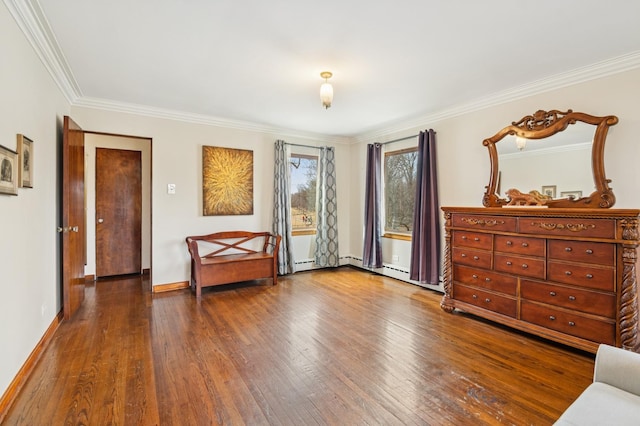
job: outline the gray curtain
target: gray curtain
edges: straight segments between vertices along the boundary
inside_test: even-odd
[[[381,165],[382,145],[378,143],[374,144],[368,144],[367,149],[366,179],[365,186],[365,204],[363,258],[363,267],[379,268],[383,266],[382,262],[381,239]]]
[[[317,218],[316,247],[315,262],[317,266],[324,267],[339,267],[338,238],[337,211],[336,179],[335,168],[335,151],[333,147],[321,147],[318,165]]]
[[[437,184],[435,132],[430,129],[419,134],[416,192],[412,238],[410,272],[410,279],[421,283],[438,284],[440,260],[440,217]]]
[[[282,275],[295,272],[295,266],[292,249],[292,233],[290,197],[290,174],[287,150],[285,142],[281,140],[277,140],[275,144],[274,192],[273,233],[281,236],[282,238],[278,254],[278,274]]]

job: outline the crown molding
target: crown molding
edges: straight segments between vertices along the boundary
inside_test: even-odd
[[[37,55],[67,100],[71,104],[81,97],[82,93],[53,33],[49,24],[38,2],[27,0],[3,0],[6,6],[16,22],[35,51]]]
[[[399,122],[391,126],[381,128],[355,136],[353,139],[358,142],[372,141],[383,142],[402,132],[413,131],[417,128],[426,126],[430,123],[441,121],[520,99],[569,86],[635,69],[640,67],[640,50],[631,53],[555,75],[503,91],[481,98],[438,112]]]
[[[290,129],[271,126],[250,122],[179,111],[129,103],[118,102],[105,99],[86,97],[81,97],[71,104],[75,107],[92,108],[107,111],[145,116],[152,118],[158,118],[205,125],[263,133],[272,134],[280,138],[289,137],[311,140],[318,142],[338,144],[353,144],[353,139],[349,137],[331,136],[310,132],[304,132]]]

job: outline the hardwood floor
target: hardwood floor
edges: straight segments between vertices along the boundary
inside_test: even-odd
[[[594,356],[542,340],[463,314],[448,314],[439,309],[440,294],[385,277],[350,268],[299,273],[279,279],[277,287],[264,282],[205,289],[199,302],[188,290],[152,295],[140,277],[99,282],[87,288],[85,303],[72,320],[64,322],[6,416],[4,424],[37,425],[83,424],[88,425],[207,425],[211,424],[288,425],[492,425],[550,425],[591,381]]]

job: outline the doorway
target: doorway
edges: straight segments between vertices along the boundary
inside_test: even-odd
[[[151,270],[151,139],[119,135],[85,132],[86,171],[87,263],[84,274],[90,279],[126,274],[148,274]],[[139,236],[135,236],[125,229],[123,220],[119,216],[126,210],[135,210],[135,203],[131,204],[129,199],[136,193],[140,194]],[[104,195],[108,199],[113,196],[123,197],[128,201],[124,204],[112,201],[112,207],[104,206]],[[131,176],[140,174],[140,188],[136,189],[136,179]],[[104,178],[113,181],[105,187],[103,182]],[[106,237],[103,231],[108,231],[111,226],[111,235]],[[139,172],[134,171],[139,160]],[[133,229],[137,226],[134,222]]]

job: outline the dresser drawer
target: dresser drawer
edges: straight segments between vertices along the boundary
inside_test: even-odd
[[[453,280],[461,283],[492,290],[514,296],[516,295],[517,282],[517,278],[514,276],[505,275],[486,270],[460,265],[454,265],[453,270]]]
[[[564,286],[543,283],[526,280],[522,280],[520,292],[521,298],[546,303],[552,305],[558,306],[615,319],[616,297],[614,293],[602,293]]]
[[[611,266],[615,265],[615,248],[614,244],[561,240],[549,240],[549,258],[579,262],[583,262]]]
[[[515,318],[516,314],[517,304],[515,299],[478,289],[457,284],[453,284],[453,297],[458,300],[489,310]]]
[[[513,236],[497,235],[495,238],[495,251],[527,255],[545,257],[545,252],[546,240],[538,238]]]
[[[492,216],[486,215],[474,215],[470,214],[454,213],[452,216],[452,226],[455,227],[479,230],[480,229],[484,230],[497,231],[515,232],[517,228],[517,219],[513,217]]]
[[[479,267],[489,269],[491,268],[492,252],[488,251],[475,250],[471,249],[454,247],[452,250],[452,260],[454,264],[461,264]]]
[[[496,271],[505,272],[517,275],[543,279],[545,278],[545,260],[542,258],[523,257],[506,254],[494,253],[494,268]]]
[[[548,280],[589,288],[607,291],[615,292],[615,270],[612,268],[608,268],[585,264],[579,264],[555,261],[548,261]]]
[[[615,238],[616,224],[615,220],[611,219],[566,218],[523,217],[519,219],[519,232],[529,234],[540,234],[552,236],[591,237],[606,238]]]
[[[487,250],[491,250],[493,243],[493,234],[488,234],[478,233],[467,231],[458,231],[453,231],[453,246],[458,247],[467,247]]]
[[[576,312],[560,310],[523,300],[521,303],[521,319],[528,322],[554,330],[592,341],[602,343],[613,345],[615,344],[615,323],[611,321],[594,319],[580,314]]]

